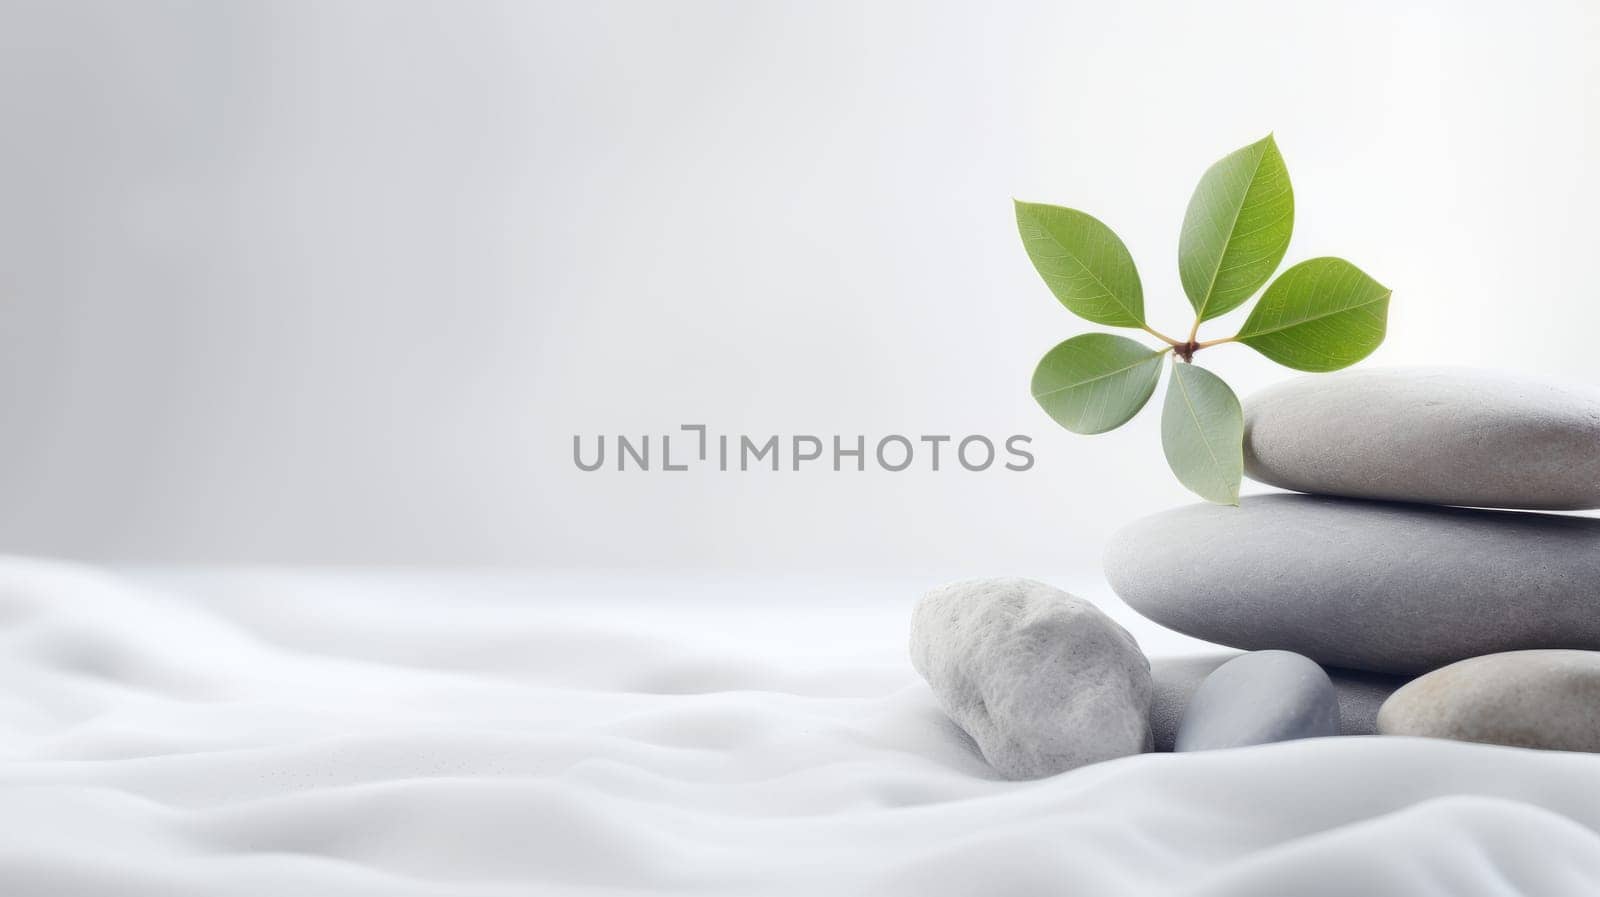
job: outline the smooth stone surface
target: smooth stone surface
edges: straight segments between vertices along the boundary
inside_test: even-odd
[[[1255,480],[1291,490],[1341,496],[1476,507],[1570,510],[1600,507],[1600,392],[1485,371],[1444,368],[1379,368],[1300,377],[1253,395],[1245,404],[1245,474]]]
[[[1176,733],[1174,750],[1179,752],[1232,748],[1305,738],[1335,736],[1340,730],[1339,702],[1331,679],[1316,662],[1293,652],[1270,650],[1245,654],[1227,661],[1206,677],[1191,699]]]
[[[1158,658],[1152,660],[1153,696],[1150,716],[1155,750],[1165,752],[1173,750],[1179,724],[1191,699],[1206,677],[1229,660],[1245,655],[1230,652],[1197,656]],[[1376,718],[1380,707],[1391,694],[1409,680],[1405,677],[1331,667],[1323,667],[1334,687],[1339,705],[1339,735],[1376,735]]]
[[[1421,673],[1467,657],[1526,648],[1600,649],[1600,520],[1580,517],[1369,502],[1302,495],[1245,496],[1238,508],[1208,504],[1183,507],[1141,519],[1112,536],[1104,563],[1112,589],[1140,614],[1180,632],[1238,649],[1290,649],[1326,665],[1398,674]]]
[[[1013,779],[1036,778],[1151,749],[1149,712],[1152,688],[1149,663],[1131,635],[1092,604],[1046,584],[1025,579],[1007,578],[960,581],[926,593],[913,613],[910,643],[912,664],[931,687],[943,710],[974,740],[987,761],[1003,776]]]
[[[1600,651],[1532,650],[1495,654],[1461,661],[1423,676],[1395,692],[1381,708],[1378,719],[1379,734],[1421,736],[1522,747],[1591,752],[1600,751]]]

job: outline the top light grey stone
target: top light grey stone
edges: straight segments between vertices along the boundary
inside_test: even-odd
[[[1600,392],[1465,368],[1378,368],[1302,377],[1260,392],[1245,402],[1245,474],[1256,481],[1300,492],[1434,504],[1515,509],[1570,510],[1600,508]]]

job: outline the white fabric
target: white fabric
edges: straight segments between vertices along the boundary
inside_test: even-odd
[[[936,707],[905,659],[905,627],[920,581],[726,580],[265,571],[109,573],[14,558],[0,566],[0,893],[30,895],[492,897],[533,894],[908,895],[1556,895],[1600,892],[1600,758],[1408,739],[1341,738],[1203,754],[1137,756],[1030,783],[998,781]],[[1101,592],[1078,589],[1124,621],[1155,654],[1187,646],[1137,621]]]

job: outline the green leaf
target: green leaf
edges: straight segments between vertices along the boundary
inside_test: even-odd
[[[1162,424],[1163,449],[1171,469],[1182,484],[1210,502],[1237,505],[1243,465],[1243,419],[1240,403],[1226,383],[1212,373],[1191,363],[1180,363],[1175,359],[1163,409]]]
[[[1299,370],[1314,372],[1332,371],[1351,365],[1372,353],[1383,342],[1391,291],[1342,258],[1325,257],[1308,260],[1291,267],[1272,283],[1235,337],[1277,363]]]
[[[1272,135],[1223,157],[1204,173],[1187,207],[1180,238],[1179,269],[1182,285],[1200,321],[1209,320],[1238,307],[1266,283],[1286,253],[1293,227],[1294,209],[1293,194],[1287,170]]]
[[[1060,425],[1075,433],[1096,434],[1117,428],[1137,414],[1152,394],[1159,378],[1163,353],[1128,338],[1109,334],[1091,333],[1073,337],[1057,345],[1042,358],[1033,375],[1032,394],[1046,413]]]
[[[1015,208],[1019,232],[1030,259],[1050,290],[1069,311],[1090,321],[1109,326],[1140,327],[1144,325],[1143,293],[1138,273],[1128,249],[1109,227],[1086,213],[1062,207],[1016,201]]]

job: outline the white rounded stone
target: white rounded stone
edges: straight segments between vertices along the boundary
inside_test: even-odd
[[[1091,763],[1151,750],[1152,740],[1149,717],[1152,689],[1149,663],[1130,634],[1090,603],[1041,582],[1006,577],[958,582],[928,592],[916,607],[911,625],[910,652],[914,668],[926,679],[946,713],[973,738],[986,760],[1003,776],[1013,779],[1044,777]]]

